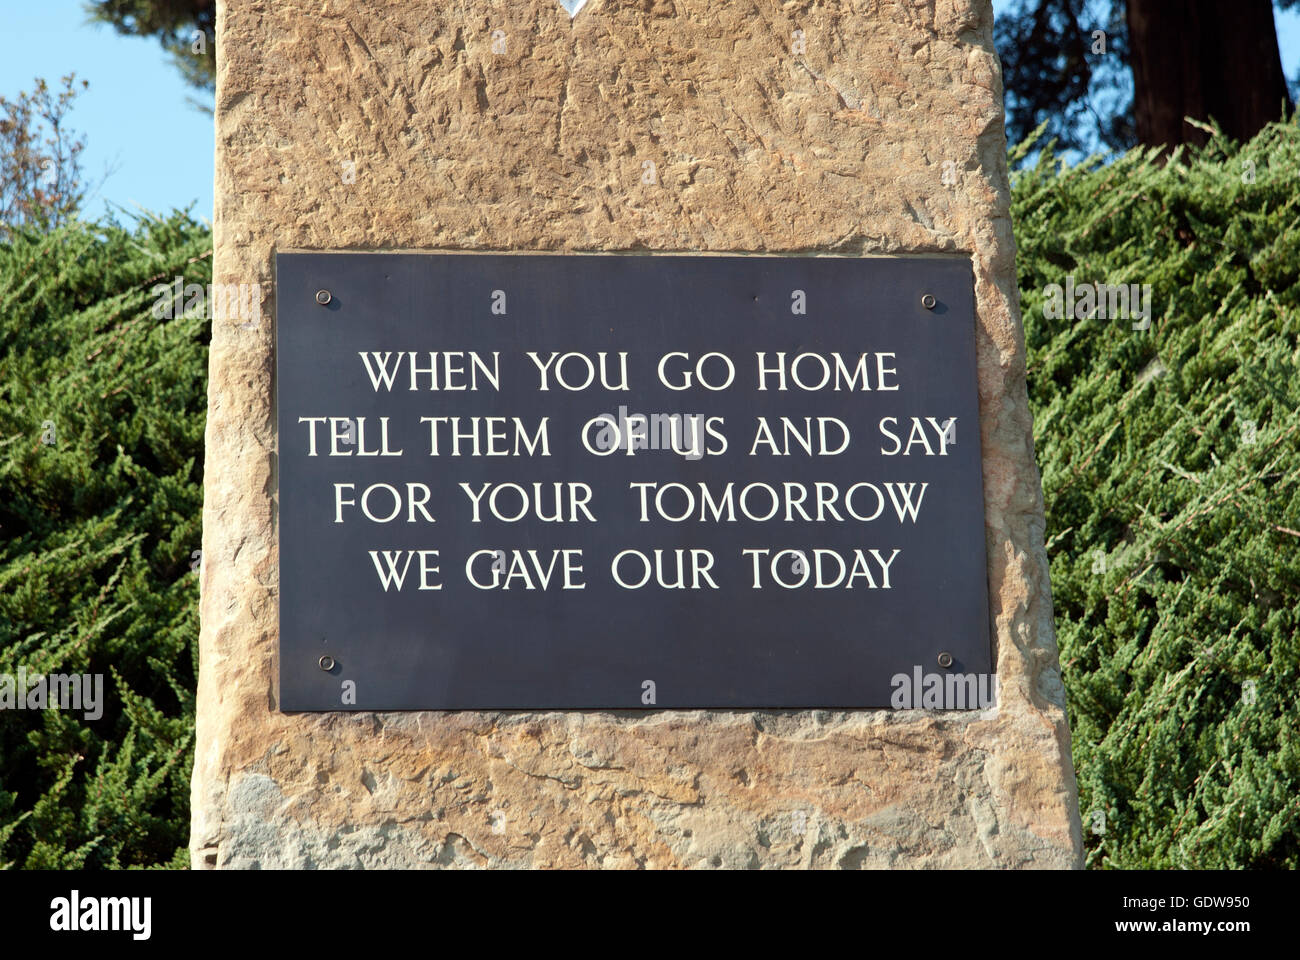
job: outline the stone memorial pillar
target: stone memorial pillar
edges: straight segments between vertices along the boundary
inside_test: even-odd
[[[218,3],[214,284],[258,284],[261,315],[213,322],[206,445],[200,668],[191,850],[195,867],[1078,867],[1083,848],[1050,599],[1040,479],[1034,462],[1008,196],[1001,82],[989,0],[737,4],[723,0],[473,0],[453,4],[336,0]],[[987,710],[684,710],[281,712],[277,682],[279,621],[276,254],[288,251],[425,251],[771,255],[854,258],[927,254],[964,258],[973,276],[989,622],[999,701]]]

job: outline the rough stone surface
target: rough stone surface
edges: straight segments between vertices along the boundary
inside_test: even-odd
[[[1065,867],[1079,865],[1082,840],[1051,615],[1039,477],[1034,464],[1009,215],[1000,83],[989,0],[754,0],[590,0],[572,17],[554,0],[468,0],[455,4],[327,0],[220,2],[214,281],[262,284],[262,322],[215,321],[211,348],[202,581],[202,628],[192,843],[195,867],[382,866],[525,867]],[[306,249],[790,252],[854,255],[962,251],[974,258],[990,597],[1001,698],[998,708],[967,714],[863,712],[598,712],[285,715],[277,710],[276,442],[272,396],[275,250]]]

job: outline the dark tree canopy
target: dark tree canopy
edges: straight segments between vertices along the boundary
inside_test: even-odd
[[[87,8],[92,20],[112,25],[119,34],[156,38],[173,58],[188,84],[212,93],[215,85],[215,40],[216,0],[89,0]]]
[[[1124,15],[1124,0],[1018,0],[1008,12],[995,20],[995,41],[1003,67],[1007,115],[1006,119],[1008,142],[1019,143],[1044,121],[1048,123],[1048,136],[1056,138],[1062,148],[1089,152],[1100,147],[1125,148],[1137,142],[1133,124],[1127,24]]]
[[[1009,142],[1020,142],[1041,123],[1063,148],[1089,153],[1102,148],[1123,149],[1137,144],[1174,146],[1183,143],[1205,143],[1205,129],[1185,121],[1216,122],[1233,139],[1248,140],[1268,122],[1282,118],[1287,99],[1271,0],[1018,0],[995,22],[995,41],[1003,64]],[[1296,7],[1300,0],[1277,0],[1278,8]]]

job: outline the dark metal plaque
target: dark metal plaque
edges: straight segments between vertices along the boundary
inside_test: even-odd
[[[277,365],[280,599],[280,705],[283,711],[558,708],[888,708],[899,675],[989,674],[991,665],[971,265],[961,258],[292,253],[277,256]]]

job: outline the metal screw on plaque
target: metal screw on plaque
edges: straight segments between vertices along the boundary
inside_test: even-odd
[[[321,671],[330,672],[336,664],[334,658],[328,655],[322,655],[319,660],[319,664]]]
[[[955,658],[947,651],[939,653],[937,660],[938,664],[945,669],[950,668],[953,664]]]
[[[323,306],[329,304],[332,298],[331,293],[325,289],[321,289],[315,294],[315,299],[318,304]]]
[[[931,311],[936,305],[936,298],[931,294],[924,294],[921,299],[921,303],[924,308]]]

